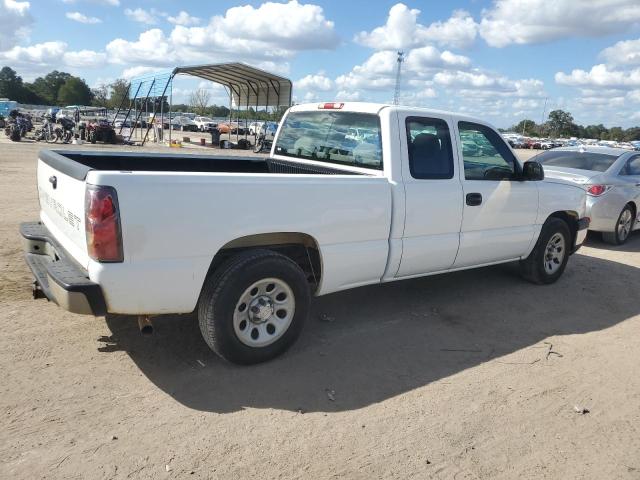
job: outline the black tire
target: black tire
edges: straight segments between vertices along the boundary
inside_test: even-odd
[[[565,270],[572,246],[572,235],[566,222],[558,218],[552,217],[547,220],[543,226],[537,242],[534,248],[528,257],[520,262],[521,275],[527,280],[536,284],[551,284],[558,280]],[[551,273],[546,268],[545,258],[547,254],[547,247],[552,237],[557,234],[563,235],[564,241],[564,252],[562,260],[558,265],[557,269]]]
[[[201,333],[208,346],[216,353],[229,362],[246,365],[267,361],[281,354],[291,346],[299,336],[308,313],[310,298],[309,286],[304,273],[299,266],[287,257],[269,250],[257,249],[243,252],[229,259],[222,265],[206,280],[199,300],[198,315]],[[242,342],[235,333],[233,322],[234,311],[241,296],[253,283],[266,278],[276,278],[286,283],[294,294],[295,310],[293,317],[286,331],[274,343],[261,347],[251,347]]]
[[[21,139],[22,138],[20,129],[14,128],[11,131],[10,136],[10,140],[14,142],[19,142]]]
[[[614,232],[602,232],[602,237],[605,242],[614,245],[621,245],[625,243],[629,238],[630,234],[634,227],[634,212],[632,207],[627,204],[623,209],[617,219],[614,228]],[[629,232],[625,235],[620,231],[619,226],[622,219],[626,212],[631,216],[631,222],[629,226]]]

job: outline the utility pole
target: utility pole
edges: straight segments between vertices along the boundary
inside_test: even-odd
[[[542,115],[540,126],[541,126],[541,133],[544,134],[544,124],[546,109],[548,98],[549,97],[545,97],[544,105]]]
[[[393,103],[395,105],[399,104],[400,89],[401,77],[401,66],[404,60],[404,51],[397,51],[397,69],[395,83],[395,87]]]

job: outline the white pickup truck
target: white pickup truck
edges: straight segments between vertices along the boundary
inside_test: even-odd
[[[584,190],[563,180],[545,180],[541,165],[530,161],[522,164],[494,128],[479,120],[446,112],[368,103],[325,103],[294,106],[287,111],[276,136],[270,157],[222,157],[166,154],[65,151],[41,151],[37,175],[41,221],[21,225],[28,265],[35,275],[34,292],[73,312],[99,316],[112,313],[146,316],[197,312],[204,340],[216,353],[233,362],[246,364],[265,361],[283,352],[298,336],[308,312],[310,297],[362,286],[519,260],[524,278],[539,284],[555,282],[563,272],[570,254],[582,244],[588,228]]]

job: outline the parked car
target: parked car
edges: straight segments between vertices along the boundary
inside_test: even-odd
[[[184,116],[177,116],[171,119],[171,130],[190,131],[194,131],[192,132],[198,131],[198,127],[196,123],[188,117]]]
[[[245,128],[237,122],[233,121],[231,122],[225,122],[219,123],[217,127],[220,131],[221,134],[239,134],[237,135],[245,134]]]
[[[115,120],[114,124],[114,128],[118,129],[123,128],[131,128],[132,122],[128,119],[121,119],[119,118]]]
[[[626,150],[594,146],[596,147],[564,147],[540,154],[533,158],[542,164],[547,177],[568,180],[584,188],[587,194],[587,216],[591,218],[590,229],[601,233],[606,242],[616,245],[625,243],[632,231],[640,228],[640,153]]]
[[[261,129],[261,128],[265,122],[253,122],[249,124],[248,129],[249,134],[254,136],[259,134]]]
[[[196,116],[193,120],[199,131],[203,132],[208,131],[217,126],[217,123],[212,119],[208,117],[200,116]]]
[[[138,315],[140,325],[148,327],[150,315],[197,312],[204,341],[228,361],[247,364],[269,360],[284,351],[297,339],[309,310],[311,294],[317,296],[351,288],[507,262],[519,261],[523,277],[536,284],[551,284],[562,275],[570,255],[583,243],[588,225],[585,190],[579,184],[558,179],[544,180],[542,166],[534,161],[521,163],[495,129],[481,120],[432,110],[364,103],[315,103],[290,107],[281,122],[270,157],[254,158],[115,152],[101,152],[98,163],[93,152],[41,150],[36,168],[42,220],[21,225],[27,262],[36,278],[35,296],[45,296],[71,312],[98,315],[113,313]],[[461,135],[476,142],[483,155],[469,156],[459,147]],[[371,130],[374,137],[358,140],[345,138],[352,128]]]

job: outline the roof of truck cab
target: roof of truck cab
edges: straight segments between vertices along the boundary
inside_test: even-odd
[[[291,112],[306,111],[314,111],[319,109],[320,105],[331,103],[342,104],[342,107],[336,110],[355,112],[378,114],[382,110],[386,108],[402,111],[414,111],[422,115],[429,114],[440,116],[453,116],[461,119],[477,121],[481,123],[488,123],[476,118],[463,113],[433,109],[425,107],[421,107],[400,105],[395,105],[384,103],[358,102],[314,102],[295,105],[290,108]]]

